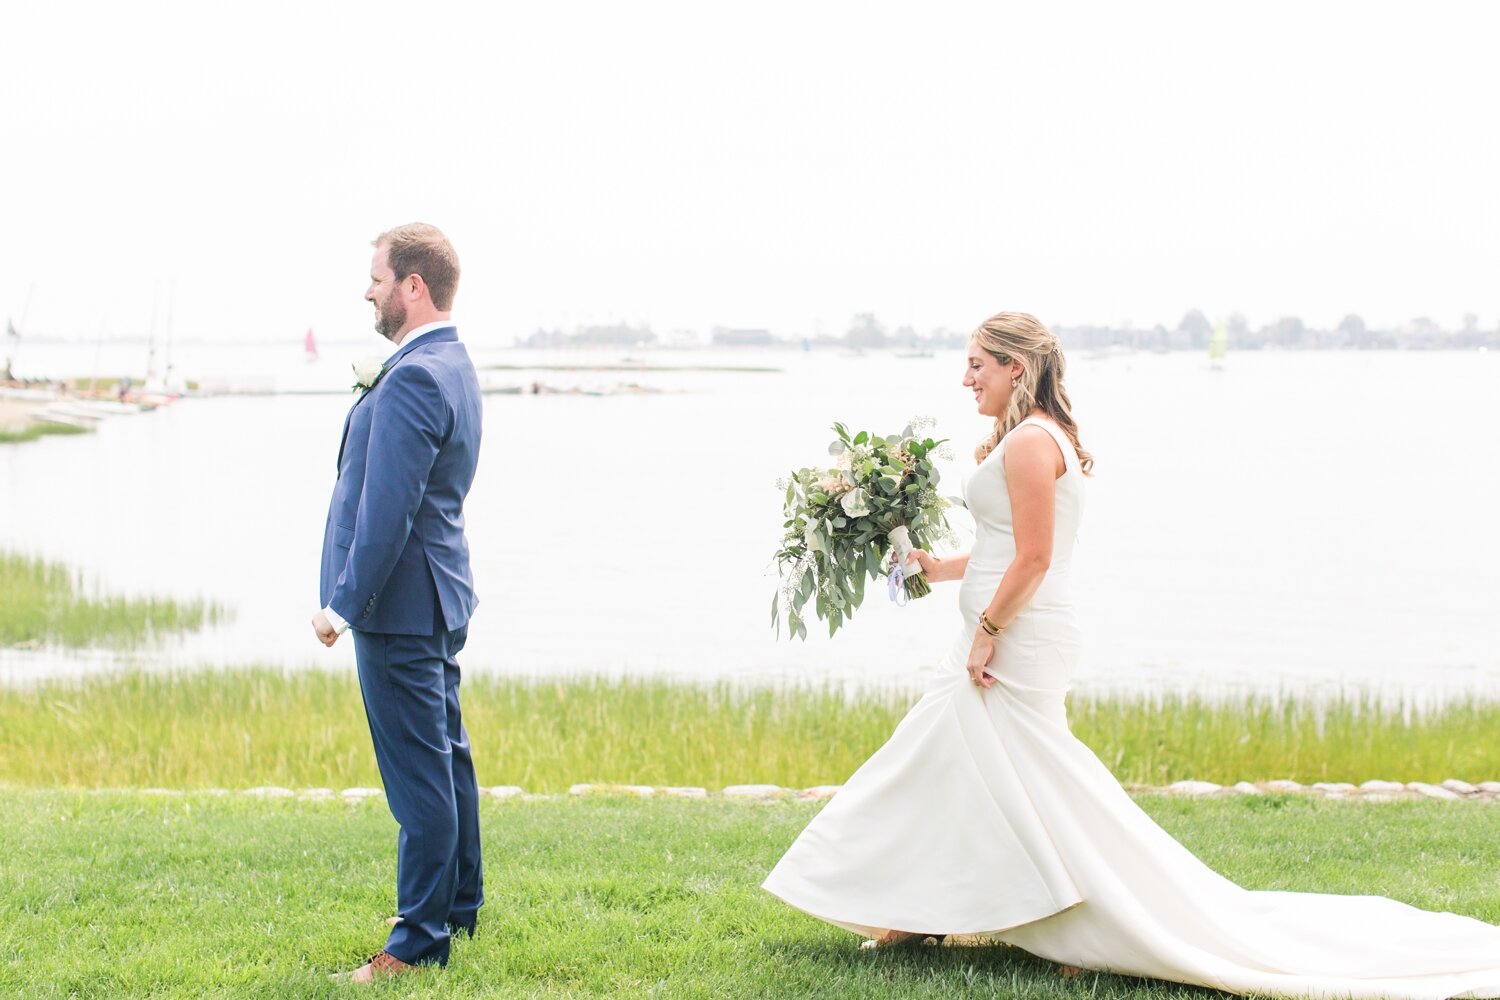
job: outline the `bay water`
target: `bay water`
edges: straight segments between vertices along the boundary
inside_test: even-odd
[[[1073,573],[1086,642],[1077,686],[1088,690],[1333,692],[1354,688],[1442,699],[1500,694],[1500,355],[1450,352],[1262,352],[1233,355],[1216,371],[1199,354],[1071,353],[1068,380],[1085,446],[1096,456]],[[787,351],[538,352],[470,344],[491,388],[544,386],[564,391],[487,395],[480,470],[466,509],[480,604],[462,660],[466,671],[532,675],[649,675],[709,681],[915,685],[961,629],[953,584],[898,609],[879,587],[832,641],[813,621],[807,643],[775,638],[768,622],[782,518],[776,480],[798,466],[826,463],[832,421],[886,435],[924,414],[953,445],[941,492],[955,495],[989,421],[974,412],[959,350],[919,358]],[[105,419],[92,434],[0,447],[0,547],[65,562],[100,592],[208,597],[231,611],[227,622],[138,651],[0,650],[0,683],[142,665],[158,668],[263,664],[288,668],[352,669],[352,642],[325,649],[312,636],[321,535],[349,393],[349,361],[381,350],[381,342],[325,345],[323,361],[308,365],[295,347],[181,346],[176,361],[183,375],[210,383],[331,392],[191,397],[149,413]],[[128,364],[125,348],[28,345],[23,373],[82,376]]]

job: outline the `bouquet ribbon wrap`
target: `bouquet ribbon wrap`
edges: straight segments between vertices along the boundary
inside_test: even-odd
[[[892,529],[888,536],[892,546],[891,569],[890,575],[892,600],[903,606],[908,596],[905,582],[922,576],[921,564],[912,554],[913,550],[908,529],[903,524]]]
[[[905,579],[902,567],[899,562],[893,562],[887,578],[889,599],[899,606],[905,606],[909,599],[905,586]]]

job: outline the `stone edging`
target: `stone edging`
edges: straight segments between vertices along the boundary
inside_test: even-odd
[[[1437,785],[1421,782],[1403,782],[1370,780],[1358,785],[1346,782],[1319,782],[1309,785],[1283,779],[1254,784],[1242,781],[1228,787],[1201,781],[1180,781],[1162,788],[1127,786],[1131,792],[1152,792],[1191,797],[1222,797],[1232,795],[1259,795],[1267,792],[1315,795],[1321,797],[1377,802],[1427,798],[1448,801],[1500,802],[1500,781],[1486,781],[1475,784],[1451,777]]]
[[[1455,778],[1436,785],[1421,782],[1367,781],[1361,784],[1320,782],[1306,785],[1287,779],[1254,783],[1242,781],[1228,787],[1205,781],[1181,781],[1165,786],[1125,785],[1131,794],[1159,794],[1199,798],[1280,793],[1369,802],[1427,799],[1500,803],[1500,781],[1488,781],[1472,784]],[[591,796],[620,796],[763,801],[821,801],[832,797],[842,786],[822,785],[798,790],[769,784],[730,785],[715,794],[702,787],[657,786],[614,784],[574,784],[566,796],[528,793],[517,785],[480,787],[481,798],[533,800]],[[358,802],[373,798],[384,798],[382,789],[370,787],[293,789],[279,786],[263,786],[242,790],[241,795],[258,798]],[[146,788],[141,792],[156,795],[183,795],[182,789]],[[229,795],[228,789],[209,789],[199,794]]]

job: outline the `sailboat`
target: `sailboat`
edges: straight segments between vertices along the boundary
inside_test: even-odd
[[[175,402],[181,394],[167,383],[178,379],[172,363],[173,325],[175,309],[175,282],[169,283],[166,319],[162,357],[165,371],[158,370],[157,325],[159,299],[154,295],[151,324],[148,345],[148,356],[144,381],[139,389],[126,388],[120,395],[120,401],[133,405],[138,412]]]
[[[312,328],[308,328],[305,335],[304,342],[304,357],[308,363],[319,361],[319,355]]]
[[[14,324],[8,316],[5,337],[7,350],[3,372],[0,372],[0,380],[7,382],[14,381],[13,366],[15,348],[19,343],[21,337]]]
[[[1227,354],[1228,344],[1227,326],[1221,321],[1215,324],[1208,349],[1208,356],[1211,370],[1224,370],[1223,360]]]

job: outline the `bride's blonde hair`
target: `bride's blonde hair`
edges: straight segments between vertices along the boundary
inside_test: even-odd
[[[1005,413],[996,419],[995,429],[975,450],[976,461],[981,461],[996,448],[1003,436],[1037,410],[1051,419],[1066,433],[1078,456],[1083,474],[1091,474],[1093,456],[1080,446],[1077,426],[1071,414],[1071,403],[1063,384],[1066,363],[1058,339],[1033,316],[1019,312],[1001,312],[987,319],[972,335],[977,344],[1006,367],[1014,360],[1021,364],[1022,370]]]

